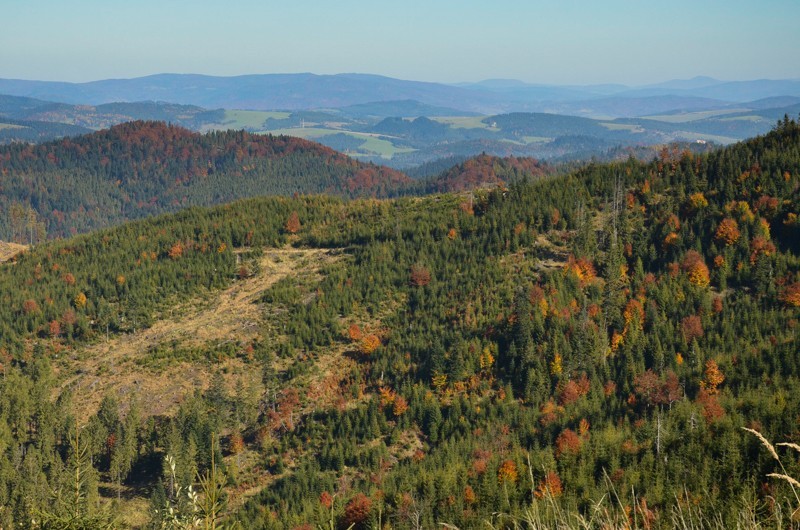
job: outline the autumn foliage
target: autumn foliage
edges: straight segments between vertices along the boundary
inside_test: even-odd
[[[633,298],[628,301],[624,310],[623,315],[627,329],[635,322],[640,329],[644,323],[645,312],[642,303],[637,299]]]
[[[28,299],[23,302],[22,306],[22,310],[24,314],[29,315],[38,311],[39,307],[35,300]]]
[[[347,528],[352,525],[355,528],[362,528],[364,523],[366,522],[372,509],[372,500],[362,493],[358,493],[346,504],[342,518],[342,527]]]
[[[75,296],[74,300],[75,307],[79,309],[85,307],[87,303],[87,298],[86,296],[82,291]]]
[[[698,394],[696,402],[702,407],[702,413],[707,423],[711,424],[722,418],[726,413],[720,404],[717,395],[711,393],[706,389],[701,389]]]
[[[572,273],[580,280],[582,284],[590,283],[596,276],[596,271],[591,261],[584,258],[576,258],[571,255],[565,268],[565,272]]]
[[[773,243],[762,236],[756,236],[751,240],[750,247],[750,263],[754,266],[760,256],[770,256],[776,252],[776,248]]]
[[[581,451],[582,441],[581,437],[571,429],[567,428],[560,433],[555,442],[556,446],[555,453],[557,458],[563,455],[574,455]]]
[[[471,486],[467,485],[464,489],[463,497],[465,504],[469,505],[474,504],[477,500],[477,496],[474,491],[474,490]]]
[[[348,331],[348,336],[351,340],[356,342],[361,340],[363,337],[363,333],[361,329],[357,324],[354,323],[349,326]]]
[[[546,174],[548,168],[536,159],[530,158],[504,157],[502,158],[485,154],[482,154],[469,159],[445,172],[434,181],[434,185],[437,191],[459,191],[478,188],[489,185],[503,185],[505,181],[518,175],[539,176]]]
[[[696,210],[707,207],[709,205],[708,201],[705,196],[702,192],[697,192],[689,196],[689,201],[690,207]]]
[[[681,264],[681,268],[687,275],[690,282],[695,285],[702,287],[708,286],[710,282],[710,272],[701,255],[696,250],[689,250],[686,254]]]
[[[301,226],[299,218],[297,211],[292,211],[289,216],[285,224],[285,229],[288,233],[292,234],[296,234],[300,230]]]
[[[410,284],[415,287],[421,287],[429,284],[431,280],[431,274],[429,270],[425,267],[419,264],[411,265],[410,274]]]
[[[49,336],[56,338],[61,335],[61,323],[57,320],[52,320],[49,324]]]
[[[172,245],[168,251],[168,255],[170,259],[177,260],[183,255],[185,248],[182,242],[177,242]]]
[[[534,492],[534,496],[540,499],[548,497],[556,498],[561,496],[563,493],[563,484],[558,474],[554,471],[549,471],[538,485]]]
[[[783,302],[788,306],[793,307],[800,307],[800,282],[795,282],[785,287],[785,288],[780,297]]]
[[[498,471],[498,480],[501,484],[508,483],[516,483],[518,479],[518,474],[517,467],[513,460],[508,459],[508,460],[503,461]]]
[[[581,397],[587,395],[590,388],[590,383],[585,373],[579,378],[570,380],[564,384],[559,393],[558,399],[560,405],[565,406],[575,402]]]
[[[231,434],[229,441],[229,448],[231,453],[236,455],[243,451],[245,446],[243,437],[239,432],[235,432]]]
[[[324,491],[320,494],[319,501],[321,506],[329,510],[333,505],[333,497],[328,491]]]
[[[704,334],[701,318],[696,315],[691,315],[681,319],[681,331],[685,340],[690,343],[692,340],[701,338]]]
[[[718,364],[712,359],[710,359],[705,363],[704,378],[701,382],[701,387],[710,395],[714,395],[718,392],[717,388],[726,378],[719,368]]]
[[[651,369],[649,369],[635,376],[634,381],[634,390],[637,396],[646,404],[651,406],[656,405],[667,405],[680,399],[682,394],[679,381],[677,375],[672,371],[667,371],[662,378]]]
[[[403,396],[397,396],[395,400],[392,408],[392,412],[395,417],[399,417],[403,415],[408,409],[408,404],[406,400]]]
[[[381,344],[380,338],[373,334],[369,334],[364,336],[359,343],[359,351],[365,355],[369,355],[375,351]]]
[[[663,243],[665,247],[669,247],[674,246],[678,242],[679,238],[678,234],[674,232],[671,232],[665,236]]]
[[[733,218],[725,218],[719,224],[715,233],[715,238],[717,241],[729,246],[735,243],[740,238],[740,231],[738,227],[738,223]]]

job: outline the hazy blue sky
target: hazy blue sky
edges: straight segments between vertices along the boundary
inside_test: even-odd
[[[220,75],[305,72],[322,73],[358,72],[381,74],[399,78],[445,82],[474,81],[489,78],[514,78],[529,82],[582,84],[611,82],[639,84],[704,75],[730,80],[765,78],[800,78],[800,0],[410,0],[389,2],[350,0],[230,0],[4,0],[0,13],[0,78],[82,81],[169,72]]]

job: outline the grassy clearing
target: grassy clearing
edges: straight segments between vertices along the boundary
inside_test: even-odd
[[[7,129],[23,129],[28,127],[26,127],[21,125],[5,123],[0,123],[0,130]]]
[[[399,153],[407,153],[415,151],[415,149],[398,147],[391,143],[390,141],[375,137],[369,136],[361,147],[362,150],[379,155],[384,158],[388,159]]]
[[[0,263],[2,263],[11,260],[19,254],[25,251],[29,247],[20,244],[0,241]]]
[[[552,138],[535,136],[523,136],[522,139],[526,144],[539,143],[543,143],[547,142],[552,141]]]
[[[242,110],[225,110],[225,117],[222,122],[204,125],[202,131],[233,129],[260,129],[264,127],[267,120],[281,120],[289,118],[291,114],[287,112],[259,111]]]
[[[285,128],[272,130],[260,131],[260,133],[265,134],[282,135],[298,137],[300,138],[314,140],[326,136],[336,134],[346,134],[360,138],[367,136],[365,135],[361,135],[343,130],[320,127],[292,127],[290,128]]]
[[[76,373],[72,359],[66,357],[59,369],[66,375],[63,386],[72,388],[77,410],[81,411],[79,421],[86,421],[98,408],[104,395],[140,396],[142,407],[147,415],[172,414],[183,400],[197,388],[207,388],[212,373],[217,366],[224,368],[231,383],[239,376],[258,377],[244,360],[235,356],[241,346],[261,337],[265,320],[263,307],[258,303],[265,291],[282,279],[304,273],[314,272],[337,259],[329,250],[281,248],[267,250],[259,260],[257,272],[251,277],[235,282],[227,289],[204,300],[200,299],[176,307],[147,329],[101,341],[75,354],[82,369]],[[179,359],[168,358],[170,352],[176,353]]]
[[[203,357],[192,359],[192,354],[215,343],[244,343],[253,339],[275,344],[288,340],[284,330],[285,308],[281,302],[269,303],[264,301],[265,293],[281,286],[290,288],[290,303],[317,295],[316,289],[328,268],[346,259],[342,253],[328,249],[299,249],[288,247],[266,249],[257,259],[257,268],[250,277],[237,281],[226,289],[178,306],[155,323],[151,328],[93,345],[74,356],[82,358],[80,374],[66,376],[63,385],[72,387],[76,410],[81,410],[79,421],[84,422],[97,408],[103,395],[114,394],[121,400],[135,396],[145,416],[174,414],[180,403],[197,390],[207,388],[214,372],[220,371],[230,394],[239,382],[250,392],[263,393],[260,370],[240,356],[211,361]],[[301,353],[297,357],[275,359],[275,369],[290,376],[285,387],[298,388],[304,397],[299,416],[305,416],[319,409],[354,407],[371,396],[342,401],[342,386],[355,368],[354,344],[334,340],[332,345]],[[280,476],[264,471],[262,455],[253,446],[248,446],[239,454],[224,457],[229,472],[235,476],[237,486],[226,488],[229,509],[233,511]],[[147,522],[149,503],[144,490],[124,486],[117,501],[117,485],[105,482],[102,486],[104,500],[119,517],[119,523],[142,529]],[[375,317],[364,314],[358,323],[366,330],[381,329],[381,324]],[[176,362],[163,357],[153,360],[154,353],[186,355]],[[73,365],[68,358],[61,363],[62,375]],[[291,456],[286,463],[291,467]]]
[[[296,127],[263,132],[278,135],[285,135],[298,137],[313,140],[317,140],[326,136],[337,134],[344,134],[363,141],[356,152],[347,153],[352,156],[373,156],[377,155],[383,158],[389,159],[399,153],[406,153],[415,151],[415,149],[398,147],[389,141],[376,135],[361,133],[356,133],[344,130],[315,127],[308,127],[302,128]]]
[[[449,117],[432,117],[431,119],[440,123],[446,124],[455,129],[485,129],[493,131],[499,131],[500,129],[496,127],[492,127],[488,124],[482,121],[486,116],[451,116]]]
[[[677,140],[690,141],[698,141],[696,140],[711,141],[724,145],[732,144],[740,141],[739,139],[717,135],[684,131],[678,131],[674,133]]]
[[[644,116],[641,118],[671,123],[685,123],[730,114],[748,111],[749,109],[743,108],[734,108],[732,109],[724,109],[701,111],[672,114],[656,115]]]
[[[629,124],[606,122],[601,122],[600,125],[611,131],[622,131],[620,130],[628,131],[632,133],[643,133],[644,129],[638,125],[634,124]]]
[[[720,118],[719,122],[720,121],[725,122],[737,121],[760,122],[771,122],[770,120],[766,120],[764,117],[755,115],[747,115],[745,116],[736,116]]]

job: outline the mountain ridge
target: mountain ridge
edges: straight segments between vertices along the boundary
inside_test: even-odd
[[[197,105],[208,108],[237,108],[259,110],[285,109],[290,110],[347,106],[382,100],[416,99],[425,104],[447,107],[458,101],[458,109],[487,114],[515,110],[537,110],[536,105],[546,102],[567,101],[584,101],[611,96],[638,97],[670,94],[738,102],[778,96],[800,96],[800,80],[792,79],[779,80],[719,81],[701,77],[690,80],[676,80],[640,87],[627,87],[623,85],[548,85],[499,80],[449,85],[431,82],[404,80],[379,75],[355,73],[327,75],[302,73],[298,74],[251,74],[227,77],[198,74],[160,74],[128,79],[110,79],[77,83],[0,79],[0,93],[39,98],[68,103],[100,104],[118,101],[137,101],[148,100]]]

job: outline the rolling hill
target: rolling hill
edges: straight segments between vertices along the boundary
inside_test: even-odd
[[[533,158],[499,157],[481,154],[456,165],[426,182],[427,189],[431,192],[452,192],[469,191],[481,188],[503,186],[523,180],[533,180],[552,173],[553,169]]]
[[[523,180],[474,193],[350,201],[327,196],[259,197],[208,208],[194,207],[36,246],[0,265],[0,473],[0,525],[36,517],[44,527],[158,527],[201,514],[215,525],[238,522],[243,528],[368,527],[391,521],[393,527],[605,527],[673,528],[677,520],[694,529],[762,528],[798,507],[789,483],[769,473],[798,476],[793,448],[800,405],[800,222],[800,123],[787,119],[767,135],[704,154],[666,149],[655,161],[591,164],[569,174]],[[180,153],[192,132],[138,123],[98,135],[102,142],[125,144],[132,153],[149,143],[148,132],[159,131],[165,148]],[[251,139],[250,149],[296,150],[309,145]],[[535,172],[535,161],[505,161],[507,171]],[[500,168],[504,162],[483,157],[452,171],[457,175],[477,164]],[[228,133],[202,137],[230,142],[250,136]],[[765,447],[753,433],[783,444]]]
[[[453,85],[408,81],[362,74],[319,75],[307,74],[280,74],[228,77],[162,74],[143,78],[111,80],[74,84],[0,79],[0,91],[19,96],[0,96],[0,117],[8,121],[0,140],[38,141],[77,132],[63,127],[20,129],[8,120],[48,121],[99,129],[130,120],[161,120],[199,131],[243,129],[249,132],[290,135],[318,142],[362,160],[406,169],[442,158],[475,156],[483,151],[496,156],[518,156],[554,160],[570,160],[604,156],[612,149],[695,141],[725,145],[767,132],[783,115],[796,116],[799,110],[800,86],[795,80],[728,82],[702,77],[634,88],[620,85],[562,86],[530,84],[508,79]]]
[[[3,191],[0,202],[6,212],[15,203],[34,209],[50,236],[62,236],[91,230],[143,217],[196,205],[211,205],[260,194],[330,193],[348,196],[387,194],[411,180],[403,174],[387,168],[359,162],[318,144],[295,138],[232,131],[202,134],[157,122],[131,122],[90,134],[37,145],[13,145],[0,147],[0,171],[3,175]],[[24,240],[22,222],[3,218],[1,233]]]
[[[37,143],[50,141],[65,137],[81,135],[91,131],[87,128],[75,125],[46,121],[23,120],[11,119],[0,116],[0,145],[16,142],[27,143]]]
[[[106,128],[129,121],[162,121],[199,131],[205,124],[223,122],[225,114],[223,110],[207,110],[196,106],[172,104],[163,102],[143,101],[131,103],[112,103],[96,105],[58,103],[31,98],[5,95],[0,95],[0,119],[6,119],[56,123],[76,126],[70,136]]]

